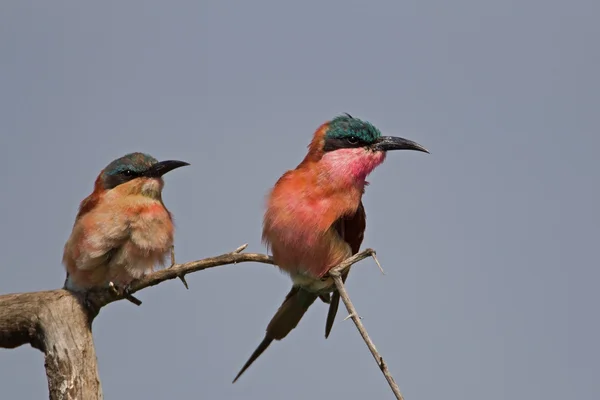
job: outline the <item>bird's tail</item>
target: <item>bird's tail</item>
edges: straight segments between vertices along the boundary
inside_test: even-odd
[[[242,368],[233,381],[234,384],[237,380],[268,347],[273,340],[280,340],[286,337],[298,324],[302,317],[318,296],[317,295],[306,291],[298,287],[294,286],[288,294],[276,313],[267,326],[265,337]]]

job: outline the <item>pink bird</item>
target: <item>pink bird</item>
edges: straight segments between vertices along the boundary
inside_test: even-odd
[[[125,291],[133,281],[152,271],[156,265],[164,265],[173,243],[174,228],[171,214],[162,202],[163,175],[172,170],[189,164],[182,161],[171,160],[159,162],[151,156],[143,153],[131,153],[113,161],[101,171],[95,182],[94,192],[82,201],[71,234],[64,247],[63,262],[67,271],[67,280],[64,286],[70,290],[83,291],[98,287],[105,287],[111,283]]]
[[[330,334],[338,308],[340,297],[328,272],[332,268],[359,251],[366,226],[366,214],[362,202],[367,176],[385,160],[388,150],[408,150],[428,152],[424,147],[410,140],[398,137],[382,136],[380,131],[370,123],[346,114],[321,125],[314,134],[306,157],[296,168],[283,174],[268,195],[266,211],[264,217],[262,237],[272,252],[275,263],[281,270],[289,274],[293,283],[292,288],[266,328],[265,336],[233,381],[237,380],[274,340],[282,340],[294,329],[310,306],[319,298],[330,306],[326,321],[325,338]],[[341,278],[346,279],[348,271]]]

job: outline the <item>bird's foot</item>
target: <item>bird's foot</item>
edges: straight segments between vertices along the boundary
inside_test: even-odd
[[[132,282],[129,283],[122,286],[117,286],[112,282],[113,281],[109,282],[109,286],[116,295],[124,298],[136,305],[141,306],[142,302],[134,296],[133,296],[131,292]]]

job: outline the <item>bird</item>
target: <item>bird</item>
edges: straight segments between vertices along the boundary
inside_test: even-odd
[[[282,340],[294,329],[310,306],[319,298],[329,306],[325,329],[325,338],[329,337],[339,305],[340,296],[328,271],[349,257],[359,252],[366,226],[366,215],[362,200],[367,182],[366,177],[385,160],[387,152],[393,150],[411,150],[429,153],[426,148],[415,142],[399,137],[385,136],[372,124],[345,113],[324,123],[316,130],[308,147],[308,153],[297,167],[284,173],[267,195],[266,208],[263,220],[262,240],[270,250],[275,264],[292,278],[292,287],[274,316],[268,324],[264,338],[234,379],[233,384],[270,345],[274,340]],[[342,274],[342,280],[346,280],[349,270]]]
[[[157,264],[163,265],[172,248],[174,237],[174,228],[172,215],[162,201],[162,190],[164,185],[163,174],[190,163],[176,160],[158,161],[150,155],[139,152],[132,152],[111,162],[101,171],[96,179],[93,192],[81,202],[71,233],[64,247],[63,261],[67,274],[65,288],[75,291],[87,291],[91,289],[112,286],[126,293],[132,282],[152,271]]]

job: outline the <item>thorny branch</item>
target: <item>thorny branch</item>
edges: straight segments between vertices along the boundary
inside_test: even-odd
[[[87,302],[98,309],[112,302],[119,300],[126,299],[137,305],[141,305],[141,301],[134,297],[132,294],[148,287],[154,286],[168,280],[179,279],[183,282],[185,287],[188,288],[185,278],[187,274],[202,270],[230,264],[235,264],[245,262],[254,262],[274,265],[272,258],[268,255],[253,253],[242,253],[247,247],[247,243],[230,252],[217,256],[189,262],[181,264],[174,264],[175,258],[173,250],[171,256],[172,265],[168,268],[160,270],[147,275],[141,279],[133,282],[125,292],[121,291],[92,290],[87,295]]]
[[[233,251],[222,255],[180,264],[175,263],[174,250],[171,254],[171,267],[152,273],[124,288],[118,288],[113,285],[107,289],[92,290],[84,294],[71,292],[64,289],[37,292],[0,295],[0,348],[15,348],[25,344],[29,344],[45,353],[46,369],[51,400],[60,399],[94,399],[99,400],[103,398],[98,374],[96,357],[91,330],[92,323],[101,308],[115,301],[126,299],[138,305],[142,302],[133,297],[133,293],[168,280],[179,279],[188,287],[185,277],[189,273],[220,266],[245,262],[255,262],[274,265],[273,260],[269,255],[250,253],[242,253],[248,245],[242,245]],[[352,265],[370,256],[376,260],[374,250],[368,249],[347,259],[329,272],[352,319],[377,362],[397,399],[403,400],[398,387],[391,376],[383,359],[377,351],[348,296],[341,278],[341,273]]]
[[[383,358],[377,350],[374,344],[370,338],[345,288],[345,286],[341,277],[341,273],[352,265],[368,257],[373,257],[382,272],[381,266],[378,261],[374,250],[369,248],[347,259],[336,267],[329,271],[329,275],[333,278],[334,282],[342,300],[347,308],[349,315],[346,319],[351,318],[376,361],[396,398],[400,400],[404,399],[398,386],[391,375]]]
[[[167,280],[178,278],[185,282],[184,278],[186,274],[213,267],[244,262],[255,262],[274,264],[270,256],[259,254],[243,254],[244,245],[231,252],[219,256],[181,264],[174,264],[169,268],[155,272],[134,283],[127,288],[119,288],[112,284],[108,288],[95,290],[84,293],[71,292],[64,289],[25,293],[19,293],[0,295],[0,348],[14,348],[28,344],[44,353],[50,400],[74,400],[78,399],[103,400],[92,333],[92,323],[102,307],[110,303],[125,298],[137,305],[142,303],[131,295],[147,287],[156,285]]]

